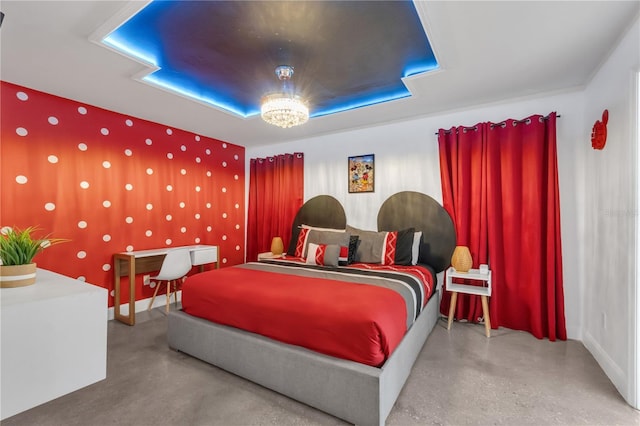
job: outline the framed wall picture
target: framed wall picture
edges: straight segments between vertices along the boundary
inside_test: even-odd
[[[374,154],[370,154],[366,155],[348,157],[348,183],[349,193],[374,192],[375,169],[374,158]]]

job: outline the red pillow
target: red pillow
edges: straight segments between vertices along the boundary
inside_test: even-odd
[[[294,255],[296,257],[303,257],[304,250],[308,236],[308,234],[310,230],[307,228],[301,228],[299,233]]]

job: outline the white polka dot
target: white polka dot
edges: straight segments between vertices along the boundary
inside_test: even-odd
[[[28,132],[25,128],[21,127],[18,127],[16,130],[16,132],[18,135],[23,137],[27,135],[28,133]]]
[[[201,191],[201,187],[200,186],[196,186],[195,189],[196,192],[200,192]]]
[[[129,224],[133,223],[134,220],[133,217],[129,217],[131,216],[125,218],[125,222]]]
[[[201,163],[201,161],[202,161],[200,157],[196,157],[195,159],[196,163]]]
[[[170,192],[170,191],[174,190],[173,189],[172,185],[167,185],[166,188],[166,190]]]
[[[228,192],[227,191],[226,187],[222,187],[221,191],[224,193]]]
[[[103,264],[102,268],[105,272],[110,270],[111,269],[111,265],[109,264]]]
[[[235,161],[236,160],[240,159],[239,158],[239,157],[236,153],[234,156]]]
[[[48,122],[52,125],[57,125],[59,123],[58,119],[54,116],[50,116],[48,119]]]
[[[150,287],[151,288],[155,288],[157,284],[155,281],[151,281],[149,285]]]
[[[124,154],[127,156],[132,156],[132,150],[128,149],[125,149]]]
[[[199,237],[196,237],[194,240],[195,243],[198,244],[202,241],[201,240]]]
[[[125,189],[128,191],[134,190],[133,189],[133,185],[129,183],[125,185]]]
[[[166,132],[168,135],[172,135],[173,132],[172,129],[168,128],[167,130],[166,128]]]
[[[84,251],[79,251],[78,253],[77,251],[77,256],[79,259],[83,259],[86,258],[87,253]]]
[[[195,219],[199,220],[201,216],[199,213],[197,213],[194,215]]]
[[[234,207],[237,209],[239,209],[240,206],[237,202]]]
[[[80,187],[83,189],[88,189],[90,185],[87,181],[83,181],[81,182],[80,183]]]
[[[87,222],[85,221],[79,221],[78,224],[78,228],[83,229],[87,228]]]
[[[238,245],[237,244],[235,248],[237,252],[238,251],[240,250],[240,246]]]
[[[109,208],[111,206],[111,202],[109,200],[105,200],[106,201],[103,201],[102,205],[104,206],[102,207]]]
[[[111,240],[111,236],[108,234],[104,234],[102,238],[104,242],[109,242]]]
[[[222,261],[223,264],[226,264],[228,262],[227,258],[223,258]]]
[[[205,152],[207,155],[211,155],[211,150],[207,148],[205,151]]]
[[[186,169],[181,169],[180,173],[183,175],[186,175],[187,173]]]
[[[184,202],[180,202],[179,205],[180,208],[185,208],[186,204]]]
[[[17,175],[15,179],[18,184],[26,184],[28,180],[26,176],[22,175]]]
[[[235,227],[235,229],[240,229],[240,225],[238,224],[236,224]]]
[[[78,276],[76,279],[79,281],[86,282],[86,277],[84,276]],[[104,266],[103,264],[103,270],[104,268],[105,264]]]
[[[78,149],[81,151],[87,151],[88,147],[85,143],[81,143],[79,144],[78,145]]]
[[[165,243],[167,244],[165,245],[170,245],[172,244],[172,240],[170,239],[166,239]]]
[[[135,249],[134,248],[132,245],[128,245],[125,250],[125,251],[130,252],[131,252]]]
[[[147,167],[146,172],[148,175],[152,175],[153,174],[153,170],[152,168],[148,168]]]
[[[211,232],[212,231],[212,227],[211,226],[207,226],[207,228],[206,228],[208,232]]]
[[[57,156],[55,155],[49,155],[47,158],[48,162],[52,163],[53,164],[58,163],[59,160]]]
[[[207,171],[206,174],[208,177],[211,177],[212,175],[211,171]]]
[[[212,204],[211,206],[211,203],[207,202],[209,203],[206,203],[206,207],[209,208],[211,208]]]
[[[182,150],[180,151],[186,152],[187,148],[185,145],[181,145],[180,149]]]
[[[153,209],[153,205],[150,203],[149,202],[146,206],[146,209],[150,211],[151,210]]]
[[[186,227],[181,227],[180,231],[182,232],[180,233],[186,233],[187,229]]]
[[[222,162],[222,166],[225,167],[227,167],[227,163],[226,162]]]
[[[24,92],[20,91],[19,93],[18,91],[16,95],[19,100],[24,101],[28,100],[28,95]]]
[[[145,141],[146,145],[151,146],[153,142],[152,143],[152,139],[148,138]]]
[[[55,210],[56,206],[54,203],[48,202],[50,203],[46,203],[44,207],[46,211],[51,211]]]
[[[222,217],[226,219],[228,215],[227,214],[226,212],[222,214]]]
[[[222,146],[225,150],[227,148],[227,144],[225,143],[223,143]]]
[[[110,296],[113,297],[115,296],[114,291],[116,290],[111,290],[110,292]]]
[[[101,130],[100,131],[102,135],[107,135],[109,134],[109,130],[106,128],[101,128]]]
[[[168,214],[169,215],[165,215],[167,216],[165,217],[167,221],[171,221],[172,219],[172,215]]]
[[[78,109],[77,109],[80,114],[85,115],[87,114],[87,110],[86,108],[81,106],[82,107],[78,107]]]
[[[195,139],[196,141],[200,141],[201,139],[199,135],[195,135]]]
[[[169,159],[173,159],[173,154],[171,153],[167,153],[167,158]]]
[[[239,179],[239,177],[236,173],[236,175],[234,175],[234,179],[237,180]]]
[[[103,168],[107,169],[111,167],[111,163],[108,161],[103,161],[102,165],[103,167]]]
[[[133,121],[129,119],[128,118],[125,122],[125,124],[129,127],[133,126]]]
[[[223,241],[226,241],[227,240],[227,236],[225,235],[223,235],[222,238]]]
[[[154,233],[150,230],[147,230],[146,229],[145,234],[147,237],[151,237],[153,234]]]

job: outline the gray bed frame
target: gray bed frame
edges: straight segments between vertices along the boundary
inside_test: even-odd
[[[440,299],[437,289],[426,307],[389,358],[382,367],[378,368],[313,352],[304,348],[275,341],[257,334],[218,324],[191,316],[181,311],[170,312],[168,318],[168,342],[170,347],[190,355],[339,418],[358,425],[383,425],[392,409],[425,342],[438,320]],[[447,244],[440,256],[449,260],[455,245],[455,236],[451,219],[446,213],[442,223],[415,226],[417,230],[423,230],[423,242],[429,242],[428,227],[435,227],[440,233],[444,226],[453,236],[453,244]],[[417,193],[399,193],[398,202],[407,207],[407,195],[423,200],[426,195]],[[317,196],[311,204],[317,206]],[[434,201],[436,208],[445,210]],[[343,218],[338,218],[339,223],[343,223]],[[378,221],[380,229],[380,215]]]

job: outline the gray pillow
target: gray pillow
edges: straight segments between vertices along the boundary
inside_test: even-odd
[[[347,225],[346,233],[358,236],[359,241],[355,257],[355,262],[368,263],[382,263],[382,256],[384,249],[385,240],[388,233],[383,231],[378,232],[362,230]]]
[[[345,246],[349,247],[350,235],[348,232],[320,231],[315,229],[311,229],[308,234],[306,244],[303,253],[303,257],[306,258],[307,257],[308,245],[309,243],[329,245]]]
[[[319,265],[336,267],[339,263],[340,246],[334,244],[326,245],[317,245],[314,243],[310,243],[313,244],[309,247],[313,247],[308,251],[310,252],[306,259],[306,263],[311,264],[317,264]],[[323,259],[320,260],[320,263],[316,263],[315,255],[315,251],[319,246],[324,246],[325,248]]]

